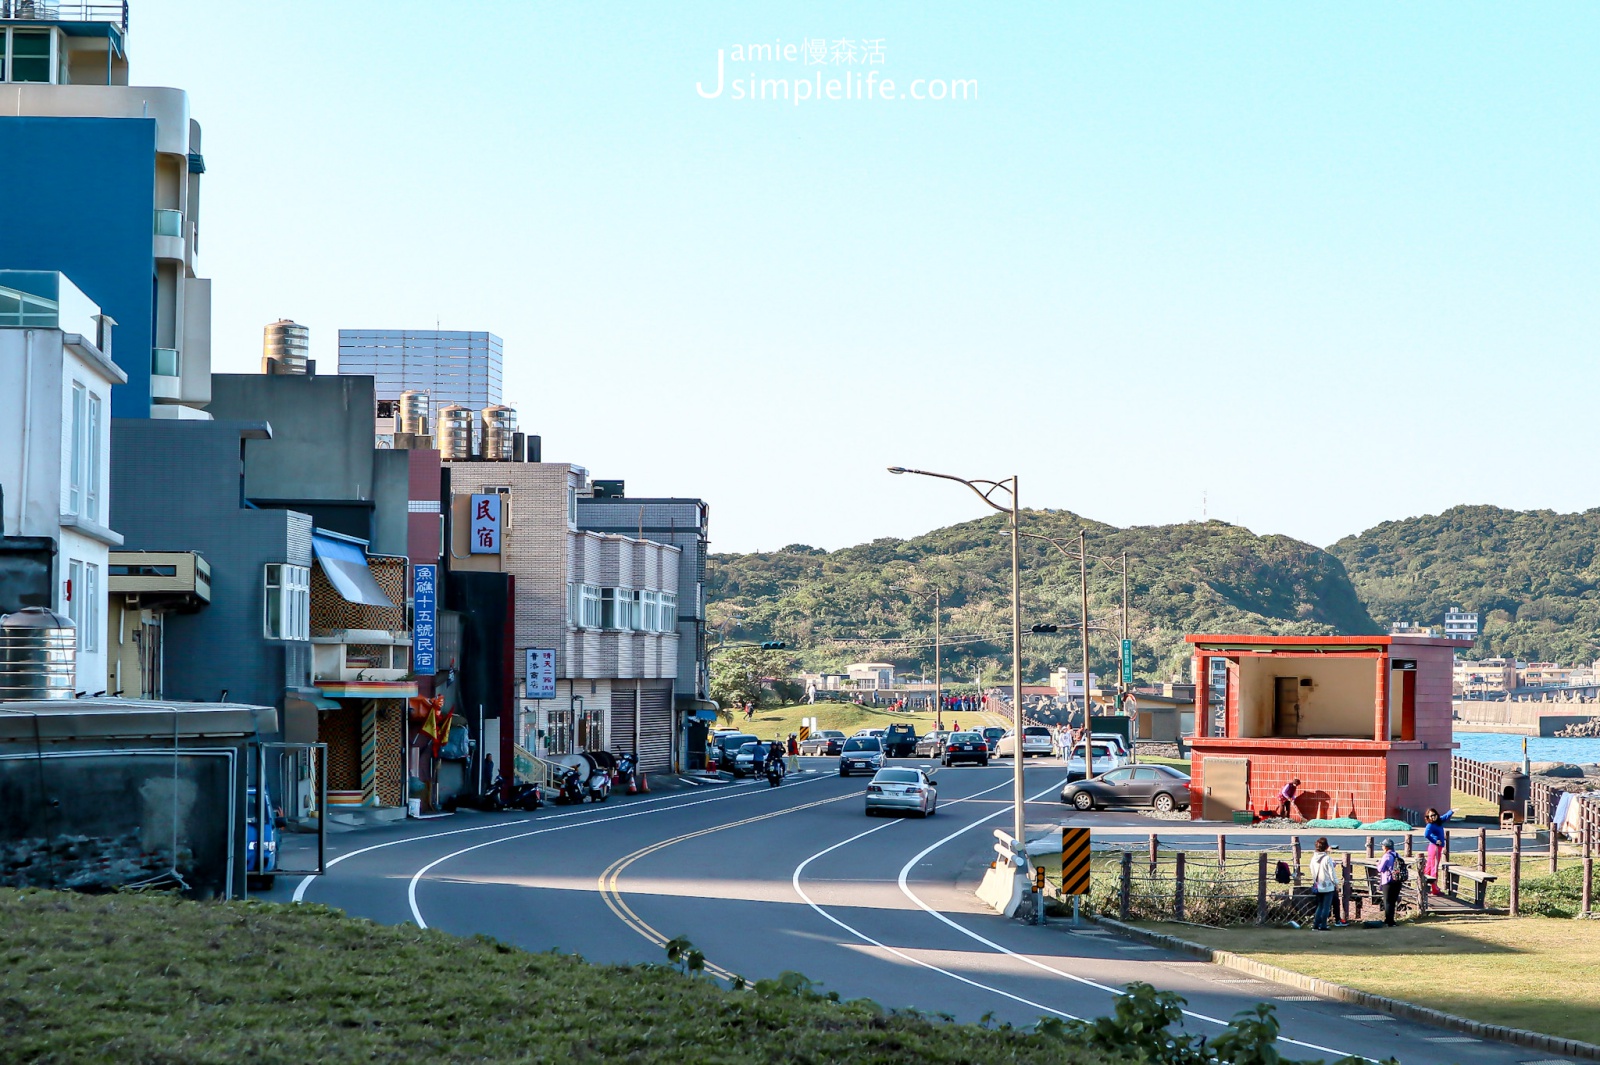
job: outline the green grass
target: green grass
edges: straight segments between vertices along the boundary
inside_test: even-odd
[[[1371,992],[1428,1006],[1488,1023],[1510,1026],[1600,1043],[1600,922],[1536,918],[1479,917],[1407,921],[1392,929],[1349,928],[1325,933],[1275,928],[1203,928],[1190,925],[1147,923],[1143,927],[1249,956],[1263,962]]]
[[[465,940],[408,925],[382,926],[318,906],[195,903],[162,896],[92,896],[0,890],[0,1028],[6,1061],[53,1062],[503,1062],[899,1062],[923,1064],[992,1062],[1100,1062],[1102,1056],[1057,1038],[886,1013],[868,1002],[834,1003],[809,993],[736,992],[659,967],[601,967],[572,956],[527,953],[483,938]]]

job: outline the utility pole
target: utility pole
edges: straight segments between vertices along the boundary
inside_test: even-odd
[[[1078,550],[1080,564],[1082,660],[1084,701],[1084,728],[1083,745],[1085,766],[1084,771],[1085,780],[1093,777],[1090,740],[1090,709],[1091,697],[1089,663],[1089,623],[1087,578],[1086,530],[1080,528]]]
[[[941,599],[939,586],[935,583],[933,587],[934,603],[935,645],[935,686],[936,730],[942,731],[942,712],[943,708],[942,695],[941,660]]]

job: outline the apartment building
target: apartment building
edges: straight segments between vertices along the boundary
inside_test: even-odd
[[[1480,630],[1480,617],[1478,611],[1468,611],[1457,608],[1447,611],[1444,621],[1444,633],[1447,638],[1458,639],[1476,640]]]
[[[339,331],[338,373],[342,375],[363,375],[373,377],[376,406],[376,429],[380,446],[390,446],[395,431],[400,395],[408,391],[426,392],[435,411],[447,404],[458,404],[476,411],[502,402],[503,340],[488,331],[343,329]]]
[[[112,360],[112,322],[67,276],[53,271],[0,271],[0,393],[12,399],[12,416],[0,419],[0,539],[0,613],[42,605],[70,618],[77,631],[77,688],[93,696],[108,692],[106,631],[109,552],[122,544],[122,536],[112,529],[110,513],[111,394],[128,377]]]
[[[129,85],[127,5],[35,3],[0,4],[0,173],[0,187],[9,191],[12,204],[0,229],[0,268],[63,272],[119,325],[115,360],[127,379],[111,391],[111,414],[116,417],[204,418],[210,383],[210,281],[199,276],[200,188],[205,169],[199,124],[191,117],[188,95],[180,89]]]
[[[452,587],[467,577],[495,574],[508,579],[512,625],[507,656],[513,664],[510,724],[500,723],[502,758],[513,744],[543,757],[585,750],[636,751],[644,769],[668,770],[681,755],[672,701],[679,660],[680,548],[650,539],[580,528],[579,501],[593,492],[585,469],[566,463],[444,462],[450,490],[447,555]],[[485,740],[495,747],[487,726],[493,710],[486,710]]]
[[[1502,658],[1490,658],[1478,660],[1456,659],[1453,665],[1452,687],[1455,695],[1471,698],[1493,697],[1499,698],[1518,686],[1518,664],[1514,659]]]

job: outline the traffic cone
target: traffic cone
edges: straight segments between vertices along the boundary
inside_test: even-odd
[[[641,787],[641,791],[646,794],[650,793],[647,776],[642,770],[639,772],[639,776]]]
[[[638,793],[638,788],[636,783],[637,773],[629,775],[626,793],[632,795]]]

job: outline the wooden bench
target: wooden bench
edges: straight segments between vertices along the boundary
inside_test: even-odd
[[[1484,906],[1487,888],[1498,879],[1497,875],[1451,863],[1443,863],[1441,870],[1443,876],[1445,893],[1458,898],[1462,879],[1472,883],[1474,892],[1473,903],[1480,908]]]

